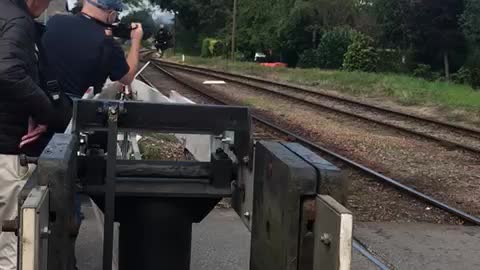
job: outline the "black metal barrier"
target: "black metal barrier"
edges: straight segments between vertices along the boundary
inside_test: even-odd
[[[308,149],[296,143],[287,143],[267,141],[256,143],[255,159],[254,194],[251,240],[250,270],[272,269],[279,270],[312,270],[314,258],[314,225],[316,221],[315,208],[315,199],[318,194],[327,194],[331,195],[340,202],[344,202],[346,198],[346,182],[340,170]]]
[[[74,104],[73,135],[56,134],[51,141],[38,161],[38,169],[33,179],[38,179],[36,184],[48,186],[51,193],[50,205],[51,233],[49,237],[49,249],[48,270],[74,269],[74,241],[76,230],[74,216],[74,194],[77,183],[81,191],[92,197],[104,213],[103,269],[112,269],[114,222],[118,221],[121,225],[119,240],[120,270],[140,269],[144,270],[159,269],[159,264],[164,269],[190,269],[191,225],[195,222],[200,222],[222,198],[232,196],[231,182],[235,180],[236,170],[251,153],[250,113],[247,107],[236,107],[200,105],[156,104],[138,102],[99,101],[81,100]],[[221,148],[213,149],[210,162],[190,162],[117,160],[117,134],[124,131],[149,131],[169,133],[221,135],[226,132],[234,133],[234,142],[227,149],[239,159],[233,160]],[[102,132],[107,134],[106,149],[89,143],[88,137]],[[28,194],[27,187],[22,194]]]
[[[75,104],[73,134],[56,134],[50,142],[38,161],[38,167],[21,193],[20,206],[32,188],[38,185],[48,187],[50,198],[50,233],[48,237],[48,270],[74,270],[74,241],[77,230],[74,213],[74,194],[79,191],[90,195],[104,213],[103,270],[112,269],[114,222],[120,222],[119,249],[119,270],[153,269],[190,270],[192,224],[203,220],[221,199],[236,194],[238,203],[246,205],[253,203],[251,210],[251,270],[313,270],[314,260],[315,232],[318,215],[315,203],[317,194],[329,194],[341,203],[346,200],[346,181],[338,168],[299,144],[267,141],[258,142],[254,148],[252,144],[250,114],[248,108],[219,106],[158,104],[103,101],[79,101]],[[117,160],[117,133],[121,131],[139,131],[144,130],[171,133],[220,135],[226,132],[234,133],[229,137],[226,149],[214,144],[210,162],[182,161],[145,161]],[[89,137],[96,132],[107,132],[107,149],[89,143]],[[253,185],[253,198],[249,202],[244,192],[250,192],[237,183]]]
[[[75,265],[74,246],[75,248],[75,238],[78,232],[77,224],[75,221],[75,204],[74,200],[75,188],[75,184],[77,177],[77,161],[78,137],[74,135],[60,134],[55,134],[53,138],[43,152],[37,163],[37,168],[29,179],[19,195],[19,210],[33,188],[40,186],[49,186],[49,223],[48,228],[50,233],[48,235],[48,269],[58,270],[63,269],[74,269]]]
[[[116,102],[80,101],[75,104],[74,133],[90,131],[108,131],[107,159],[105,166],[105,180],[103,185],[87,185],[85,191],[99,201],[105,215],[104,248],[104,269],[111,269],[113,242],[113,225],[115,217],[122,225],[120,232],[120,269],[158,269],[160,256],[160,264],[167,269],[189,269],[191,234],[191,224],[202,220],[221,198],[231,195],[230,184],[234,175],[232,161],[221,149],[215,150],[209,165],[211,169],[208,177],[195,179],[181,176],[184,168],[180,167],[172,174],[171,170],[162,170],[160,166],[154,166],[159,175],[171,173],[167,178],[152,174],[148,176],[131,174],[127,177],[122,176],[122,171],[117,173],[116,146],[116,138],[118,131],[152,131],[170,133],[202,134],[219,135],[227,131],[235,133],[235,142],[231,149],[238,157],[249,156],[251,136],[250,127],[250,116],[247,108],[237,107],[191,105],[154,104],[135,102]],[[123,161],[123,175],[129,167],[153,166],[149,163],[135,161]],[[197,163],[192,165],[200,166],[205,164]],[[118,195],[118,204],[114,201]],[[102,171],[96,168],[95,172]],[[153,251],[152,245],[156,247]]]

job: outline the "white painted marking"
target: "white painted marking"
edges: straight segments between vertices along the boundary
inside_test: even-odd
[[[134,78],[136,79],[149,65],[151,63],[149,60],[136,74]]]
[[[204,81],[203,84],[206,85],[223,85],[227,83],[224,81],[212,81],[206,80],[208,81]]]

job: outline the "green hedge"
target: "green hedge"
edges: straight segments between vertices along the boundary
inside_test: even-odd
[[[302,68],[312,68],[319,67],[318,62],[317,51],[313,49],[308,49],[310,50],[305,50],[299,57],[299,61],[298,66]]]
[[[201,53],[201,57],[207,58],[208,57],[212,57],[221,56],[225,54],[225,46],[223,42],[219,40],[211,38],[206,38],[202,40]]]
[[[207,38],[202,40],[201,51],[201,57],[206,58],[211,56],[210,53],[209,48],[210,40]]]
[[[353,38],[353,43],[349,46],[344,58],[343,68],[348,71],[359,71],[372,72],[376,71],[378,62],[378,55],[375,49],[372,45],[373,41],[371,38],[364,34],[356,33]]]
[[[321,39],[317,50],[318,66],[322,68],[333,69],[338,69],[342,67],[344,58],[349,46],[352,44],[353,39],[354,31],[348,28],[338,28],[327,32],[323,35]]]
[[[338,69],[342,67],[344,56],[349,46],[352,42],[355,31],[349,28],[336,28],[332,30],[324,33],[320,39],[319,46],[315,49],[309,49],[300,54],[299,61],[299,67],[312,68],[314,67],[330,69]]]
[[[466,65],[469,70],[470,70],[470,83],[474,89],[480,89],[480,48],[474,48],[473,50],[472,48]]]

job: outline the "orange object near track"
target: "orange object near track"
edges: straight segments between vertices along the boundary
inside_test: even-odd
[[[270,67],[287,67],[287,64],[279,62],[274,62],[276,63],[260,63],[261,66]]]

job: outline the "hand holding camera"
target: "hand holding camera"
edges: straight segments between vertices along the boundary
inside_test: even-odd
[[[143,37],[143,29],[141,24],[139,23],[131,23],[130,25],[122,23],[119,23],[112,28],[112,32],[113,36],[124,39],[130,39],[133,41],[141,41]]]
[[[131,25],[131,29],[130,36],[132,41],[137,41],[135,40],[141,41],[143,37],[143,31],[142,24],[140,23],[132,23]]]

